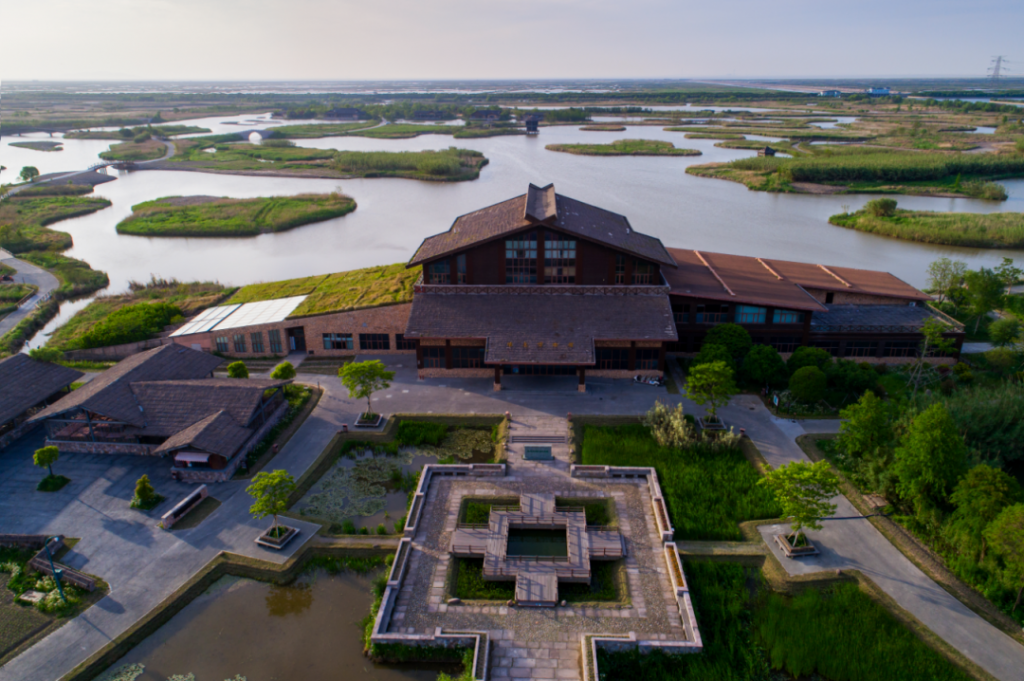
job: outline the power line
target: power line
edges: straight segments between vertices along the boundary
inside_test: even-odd
[[[990,63],[993,64],[987,70],[990,78],[994,81],[998,81],[1003,76],[1005,71],[1010,71],[1010,69],[1004,65],[1011,62],[1002,55],[998,55],[993,57]]]

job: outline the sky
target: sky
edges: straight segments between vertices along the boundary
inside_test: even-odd
[[[6,54],[0,77],[12,80],[318,80],[586,78],[695,78],[984,76],[991,58],[999,53],[1011,58],[1012,75],[1024,75],[1024,3],[1019,0],[814,0],[390,0],[8,0],[3,3],[0,41]]]

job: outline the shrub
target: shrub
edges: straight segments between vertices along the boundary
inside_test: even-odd
[[[698,355],[693,361],[691,368],[701,365],[708,364],[715,362],[723,362],[731,369],[735,370],[735,360],[727,348],[724,345],[704,343]]]
[[[402,421],[397,430],[396,440],[402,445],[415,446],[427,445],[438,446],[447,434],[448,427],[443,424],[418,421]]]
[[[740,325],[733,323],[725,323],[714,326],[707,333],[702,344],[702,350],[705,345],[711,344],[724,346],[734,361],[740,361],[752,347],[752,340],[748,331]]]
[[[747,354],[742,363],[742,374],[746,380],[762,385],[784,387],[787,383],[789,374],[786,364],[774,347],[766,345],[755,345]]]
[[[377,526],[376,531],[377,535],[387,535],[388,533],[386,526],[382,523],[381,523]]]
[[[1015,343],[1021,335],[1021,323],[1016,317],[1006,317],[992,322],[989,326],[988,330],[989,336],[993,343],[999,346],[1007,346]]]
[[[112,313],[83,334],[78,344],[82,348],[90,348],[103,347],[146,340],[160,332],[168,325],[173,317],[181,315],[181,310],[173,304],[159,302],[155,303],[144,302],[126,306]]]
[[[245,379],[249,378],[249,373],[245,364],[243,361],[237,361],[228,365],[227,370],[228,378]]]
[[[275,367],[269,377],[275,380],[289,380],[295,378],[296,374],[295,367],[288,361],[284,361]]]
[[[790,379],[789,389],[796,400],[805,404],[815,404],[824,398],[828,380],[825,373],[815,366],[808,366],[797,370]]]
[[[896,215],[897,201],[892,199],[882,198],[870,200],[863,209],[876,217],[892,217]]]
[[[787,366],[791,375],[803,367],[810,366],[815,366],[824,371],[827,366],[832,363],[832,357],[829,352],[821,348],[806,346],[802,346],[797,348],[787,361]]]
[[[643,424],[649,428],[652,436],[659,446],[671,448],[680,448],[693,444],[696,439],[696,432],[694,427],[684,416],[682,403],[673,408],[657,400],[655,405],[643,416]]]
[[[144,132],[134,136],[132,140],[133,143],[143,143],[149,140],[151,136],[148,132]]]
[[[41,347],[30,350],[28,354],[30,358],[41,362],[56,363],[62,361],[64,358],[64,353],[60,350],[55,348]]]

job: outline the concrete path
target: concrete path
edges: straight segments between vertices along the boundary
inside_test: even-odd
[[[0,320],[0,337],[11,330],[26,317],[30,315],[39,303],[49,298],[52,291],[59,287],[60,283],[56,277],[45,270],[32,264],[16,258],[7,251],[0,249],[0,262],[18,271],[14,276],[15,283],[25,283],[37,285],[39,291],[16,310]]]

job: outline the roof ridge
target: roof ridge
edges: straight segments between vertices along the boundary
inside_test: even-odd
[[[848,288],[854,288],[854,286],[822,264],[817,264],[817,266],[825,272],[833,277],[843,284]]]
[[[730,288],[723,279],[698,250],[694,249],[693,251],[696,255],[729,294],[731,297],[736,295]]]

